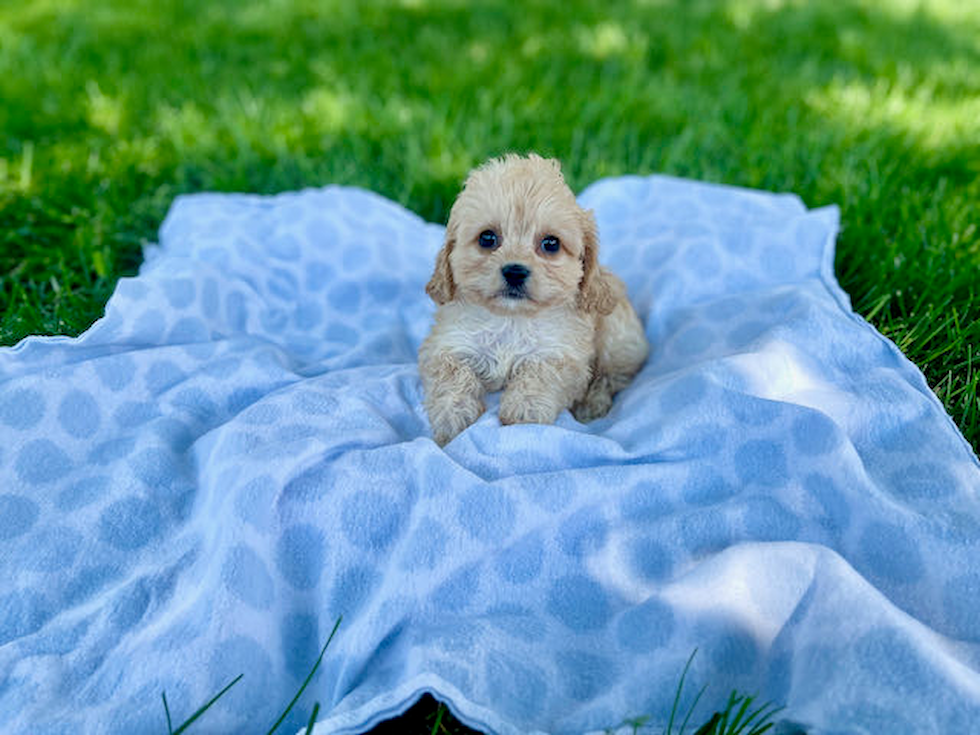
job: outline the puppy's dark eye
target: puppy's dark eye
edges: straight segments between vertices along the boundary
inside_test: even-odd
[[[493,249],[497,247],[499,241],[498,236],[493,230],[484,230],[479,236],[478,241],[481,248],[488,249]]]
[[[557,253],[560,249],[561,245],[559,239],[552,235],[547,235],[542,238],[540,245],[542,250],[547,253],[552,254]]]

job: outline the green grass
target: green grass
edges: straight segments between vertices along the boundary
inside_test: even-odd
[[[753,708],[754,698],[741,695],[733,690],[723,708],[712,715],[708,721],[694,731],[694,735],[763,735],[774,726],[774,716],[783,709],[769,703]],[[402,716],[382,723],[370,731],[369,735],[462,735],[475,732],[461,725],[444,705],[425,695]],[[678,730],[674,731],[674,724],[681,714],[678,708],[695,651],[690,656],[680,676],[668,722],[660,735],[685,735],[687,726],[706,688],[702,688],[691,703]],[[169,735],[180,735],[196,722],[245,675],[240,673],[174,731],[165,692],[161,694]],[[332,631],[302,685],[267,735],[273,735],[299,700],[316,673],[342,621],[339,617]],[[607,735],[630,730],[633,735],[638,735],[642,729],[650,733],[650,716],[642,716],[627,720],[606,730]],[[316,702],[310,712],[305,735],[314,735],[320,704]],[[806,735],[798,730],[793,735]]]
[[[211,708],[215,703],[246,675],[240,673],[206,703],[200,707],[174,731],[172,725],[172,719],[165,692],[160,693],[167,723],[168,735],[180,735],[187,730]],[[320,651],[319,655],[293,698],[285,708],[280,716],[267,732],[267,735],[273,735],[286,719],[289,713],[295,706],[314,677],[322,661],[327,649],[332,641],[342,621],[342,615],[336,621],[330,634]],[[316,702],[312,708],[307,727],[307,735],[312,735],[320,702]]]
[[[917,363],[974,449],[980,447],[980,231],[980,7],[960,0],[642,0],[606,3],[558,0],[524,3],[429,0],[326,2],[319,0],[0,0],[0,344],[12,344],[27,334],[78,334],[99,317],[118,277],[133,274],[175,194],[203,190],[271,192],[336,182],[370,187],[435,221],[442,221],[468,167],[508,149],[559,156],[575,189],[609,174],[662,172],[717,182],[799,193],[810,206],[840,203],[843,223],[836,266],[840,281],[861,313]]]

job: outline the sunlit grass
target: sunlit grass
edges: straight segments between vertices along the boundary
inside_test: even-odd
[[[871,83],[835,81],[806,95],[806,102],[816,111],[828,116],[833,116],[855,129],[868,128],[890,130],[906,139],[911,146],[926,155],[931,151],[940,151],[973,141],[980,144],[976,137],[980,112],[980,96],[965,100],[951,99],[939,92],[934,85],[911,85],[901,80],[880,79]],[[964,161],[966,167],[980,172],[980,158]]]

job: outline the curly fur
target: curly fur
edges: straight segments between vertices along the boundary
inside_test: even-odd
[[[484,394],[501,389],[500,423],[552,423],[563,409],[570,408],[577,420],[588,421],[608,413],[614,394],[626,386],[643,364],[649,349],[640,321],[629,302],[622,281],[598,263],[598,233],[593,213],[581,209],[563,179],[559,163],[532,154],[525,158],[510,154],[472,170],[451,210],[445,240],[426,291],[439,306],[433,328],[419,350],[419,366],[433,438],[442,446],[478,419],[484,410]],[[510,285],[503,268],[521,266],[529,274],[517,288]],[[559,239],[560,251],[550,254],[541,245],[547,236]],[[483,232],[494,232],[496,247],[480,245]]]

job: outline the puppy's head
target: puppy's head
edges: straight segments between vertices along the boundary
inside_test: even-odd
[[[444,245],[437,258],[435,271],[425,290],[439,305],[457,299],[480,304],[497,313],[530,314],[545,306],[572,305],[589,312],[608,313],[613,307],[612,297],[597,264],[598,238],[593,214],[580,208],[561,174],[559,162],[530,154],[526,159],[510,153],[502,159],[493,159],[471,172],[451,210]]]

